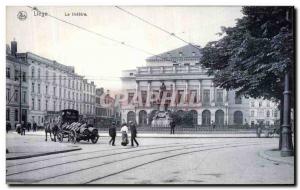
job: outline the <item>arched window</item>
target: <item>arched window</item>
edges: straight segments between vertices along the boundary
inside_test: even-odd
[[[139,125],[146,125],[147,123],[147,112],[145,110],[141,110],[139,113]]]
[[[136,116],[135,118],[135,112],[131,111],[129,113],[128,111],[127,118],[127,122],[128,124],[130,120],[131,121],[135,122],[136,120],[135,121]]]
[[[196,110],[191,110],[190,112],[192,116],[192,123],[193,125],[197,125],[198,123],[198,114]]]
[[[235,111],[234,114],[234,124],[243,124],[243,113],[240,111]]]
[[[224,124],[224,111],[222,110],[217,110],[215,114],[215,122],[216,126],[223,126]]]
[[[209,110],[204,110],[202,113],[202,125],[210,125],[211,123],[211,114]]]

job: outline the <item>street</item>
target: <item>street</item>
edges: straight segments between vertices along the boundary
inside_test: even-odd
[[[6,161],[7,175],[6,174],[7,183],[12,184],[24,183],[27,184],[290,184],[294,183],[294,165],[286,163],[268,160],[260,156],[260,152],[277,148],[278,144],[278,138],[162,138],[137,138],[141,146],[132,148],[131,146],[124,147],[120,145],[121,138],[118,136],[114,147],[108,145],[109,137],[101,137],[96,145],[86,142],[81,142],[76,145],[83,149],[77,151],[30,158]],[[26,138],[31,139],[36,143],[39,141],[45,143],[43,136],[28,136],[24,137],[13,134],[8,135],[16,135],[16,138]],[[48,142],[55,146],[60,143]]]

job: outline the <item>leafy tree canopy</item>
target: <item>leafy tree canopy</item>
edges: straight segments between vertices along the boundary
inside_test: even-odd
[[[238,19],[235,27],[222,27],[221,36],[221,40],[209,42],[202,50],[203,56],[200,62],[208,70],[208,74],[215,76],[214,81],[215,85],[230,90],[236,90],[237,95],[243,95],[255,98],[260,98],[260,97],[277,101],[281,99],[283,90],[283,81],[285,72],[289,70],[293,72],[294,66],[294,50],[293,27],[293,7],[242,7],[243,18]],[[293,84],[293,78],[291,80]]]

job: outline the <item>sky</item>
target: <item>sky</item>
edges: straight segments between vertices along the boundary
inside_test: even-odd
[[[98,87],[102,87],[113,91],[121,88],[121,83],[120,78],[122,70],[131,69],[141,66],[145,66],[145,59],[152,55],[129,48],[78,28],[47,16],[44,17],[35,15],[33,11],[28,7],[8,6],[6,9],[6,43],[9,44],[14,38],[18,43],[18,52],[31,52],[66,65],[75,66],[75,72],[83,76],[90,81],[94,81]],[[185,43],[163,32],[112,6],[75,6],[71,7],[63,6],[39,6],[38,9],[58,18],[82,27],[102,35],[118,40],[147,51],[153,54],[158,54],[186,45]],[[204,47],[210,41],[216,40],[220,37],[216,34],[220,31],[221,26],[234,26],[237,18],[242,18],[241,7],[215,7],[187,6],[183,7],[169,6],[150,6],[146,7],[138,6],[133,7],[127,6],[120,7],[125,9],[138,16],[182,38],[187,41]],[[24,11],[28,14],[26,20],[19,20],[17,17],[19,11]],[[66,16],[73,13],[80,13],[88,15],[86,16]]]

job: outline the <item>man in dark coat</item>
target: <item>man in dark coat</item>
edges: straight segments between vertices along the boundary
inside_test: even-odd
[[[134,146],[134,141],[138,147],[139,145],[139,144],[136,139],[137,131],[136,126],[131,120],[130,122],[129,125],[130,123],[131,138],[131,146]]]
[[[11,129],[11,125],[10,122],[6,122],[6,130],[7,134]]]
[[[115,146],[116,130],[116,127],[115,122],[112,122],[112,124],[109,128],[109,134],[111,138],[111,141],[110,139],[109,144],[112,144],[112,146]]]
[[[170,124],[171,132],[169,133],[174,134],[175,132],[175,125],[176,125],[174,120],[171,120]]]
[[[35,121],[33,123],[33,130],[35,133],[37,129],[37,125]]]

